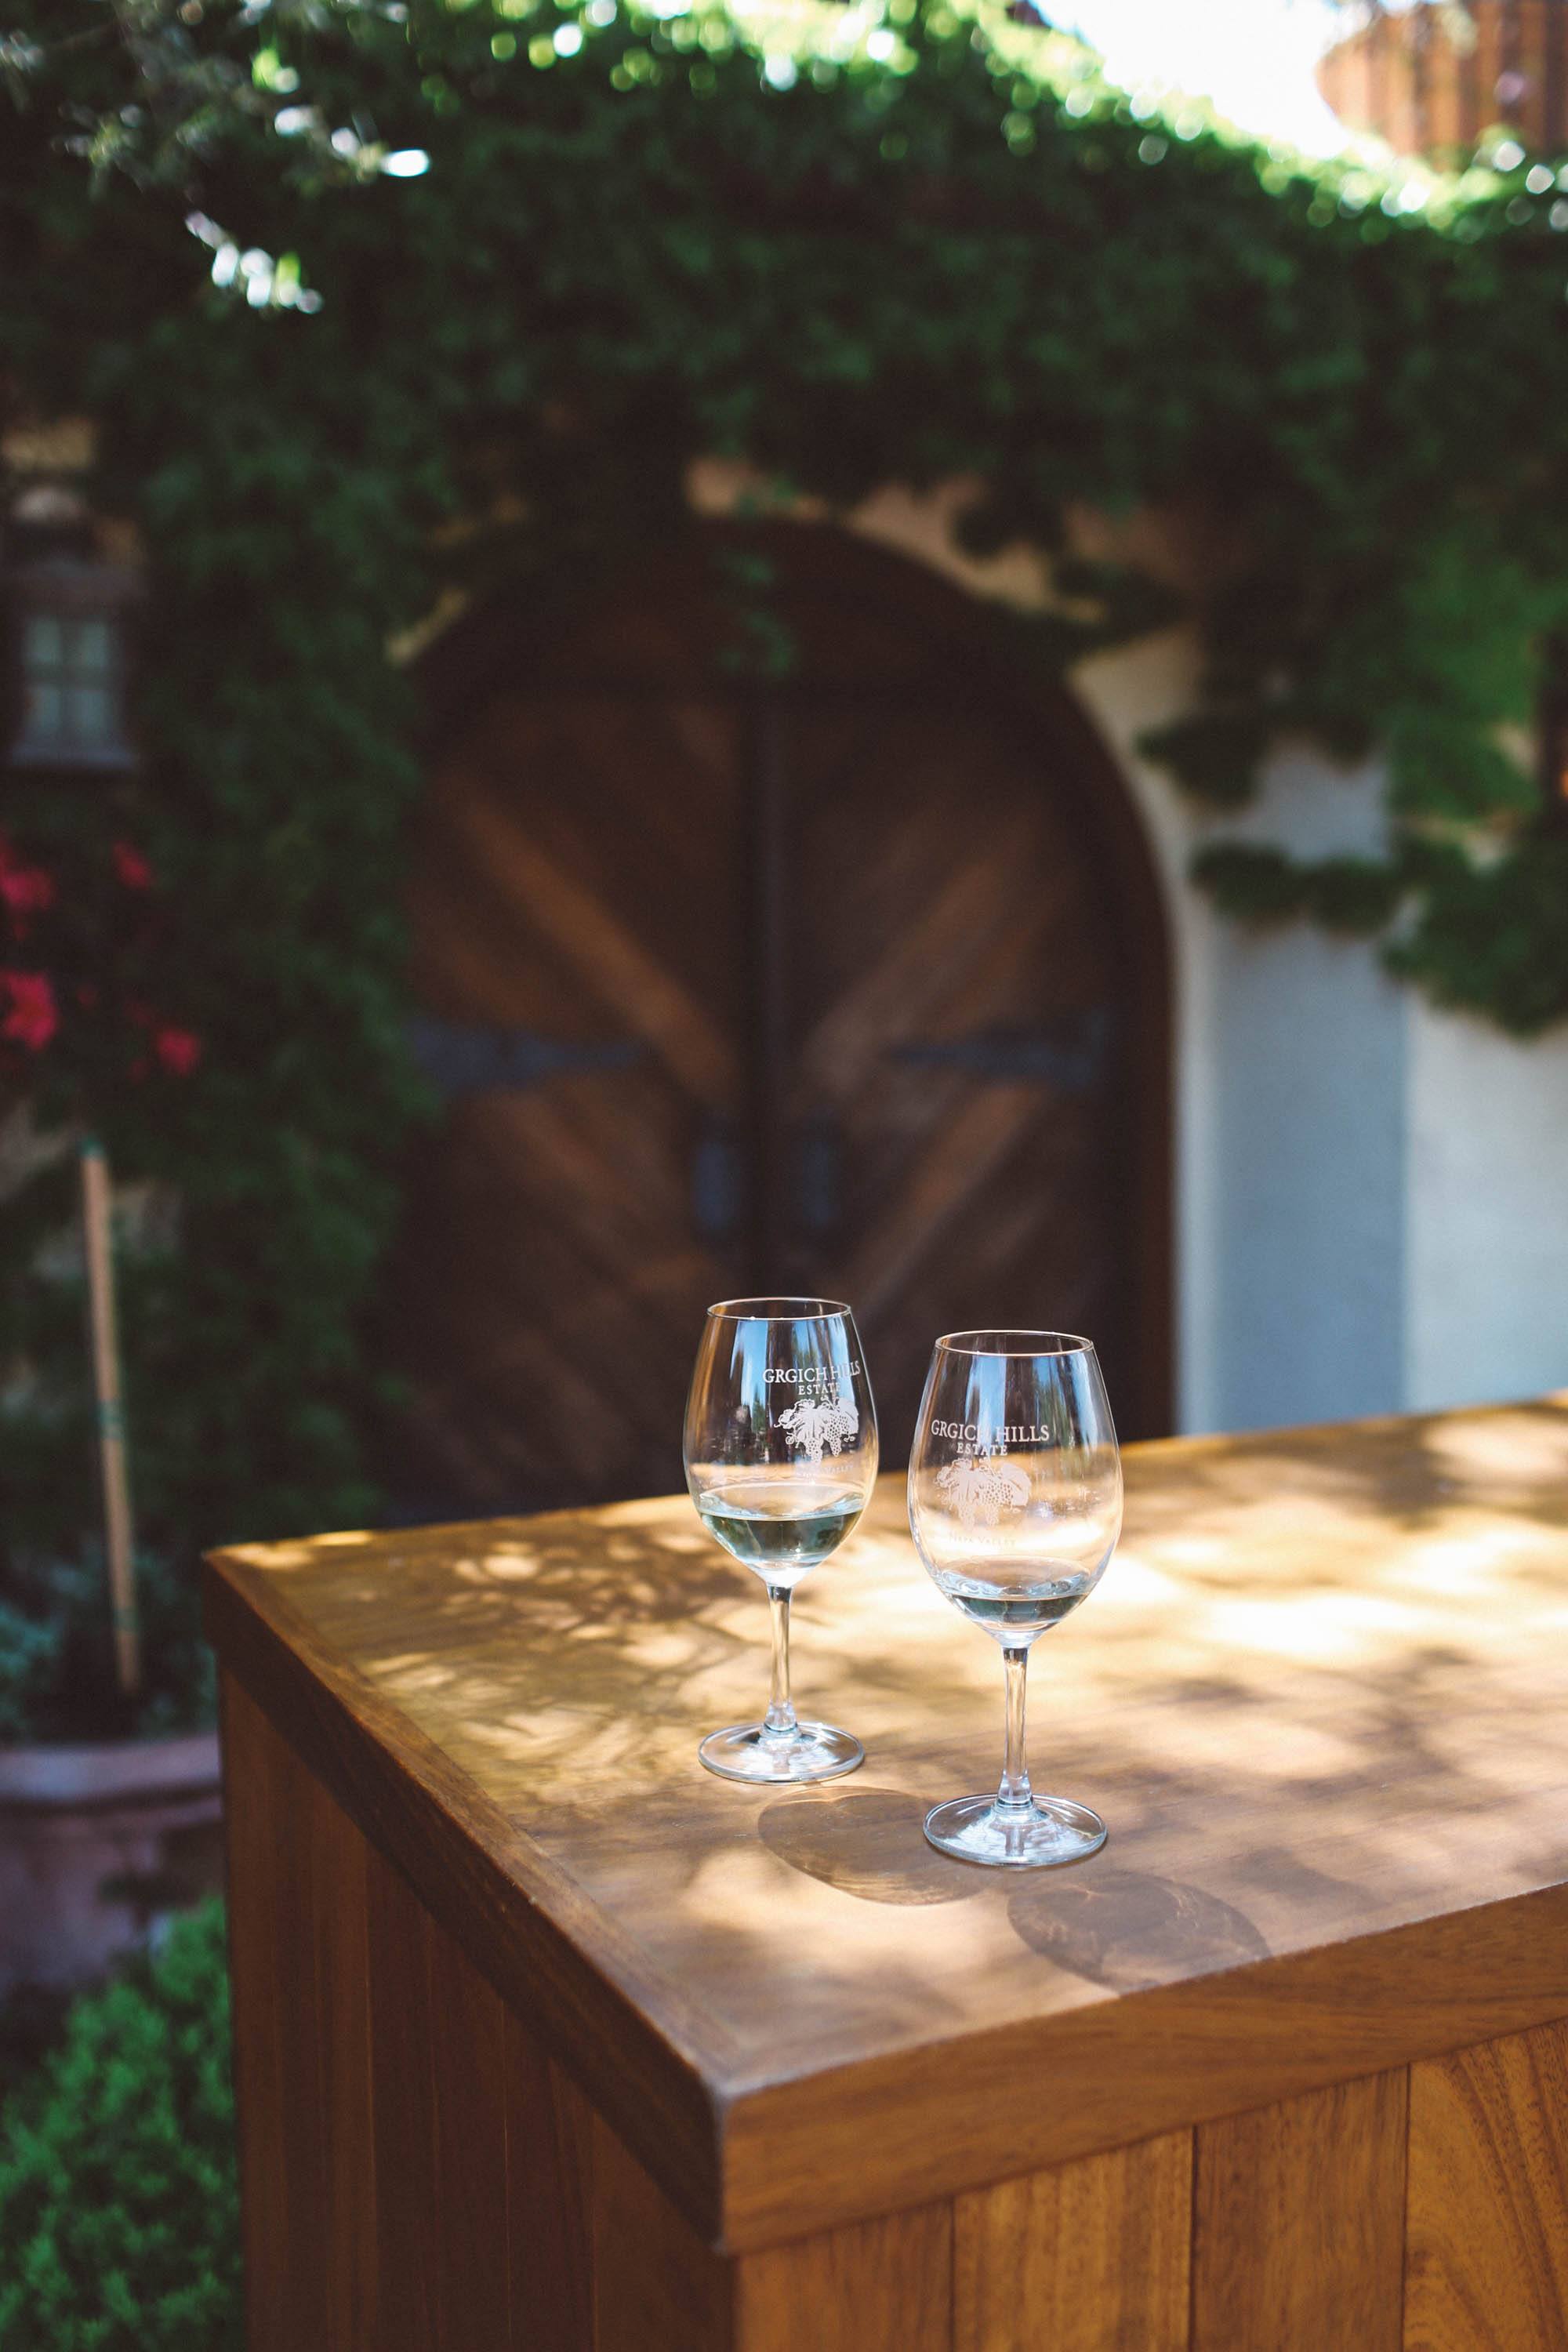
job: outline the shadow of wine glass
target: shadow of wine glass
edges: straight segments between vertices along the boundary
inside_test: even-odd
[[[861,1900],[900,1906],[925,1906],[965,1900],[980,1891],[976,1874],[938,1853],[923,1838],[926,1801],[895,1790],[862,1789],[852,1793],[794,1798],[768,1804],[758,1818],[759,1833],[769,1851],[792,1868]]]
[[[1128,1992],[1264,1958],[1270,1948],[1255,1925],[1241,1912],[1211,1894],[1152,1874],[1106,1868],[1089,1881],[1032,1883],[1011,1895],[1008,1906],[1009,1923],[1026,1945],[1066,1969],[1110,1990]]]

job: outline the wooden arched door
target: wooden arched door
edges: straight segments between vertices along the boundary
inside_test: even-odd
[[[457,632],[431,666],[432,781],[419,824],[413,908],[422,1056],[447,1101],[440,1132],[427,1145],[392,1286],[394,1325],[415,1398],[399,1470],[414,1501],[488,1510],[667,1489],[679,1484],[681,1401],[705,1305],[747,1289],[823,1291],[855,1304],[879,1403],[886,1461],[904,1458],[932,1337],[962,1324],[1036,1323],[1092,1333],[1128,1433],[1166,1425],[1166,978],[1157,890],[1119,778],[1064,697],[1031,695],[996,659],[991,625],[968,600],[902,561],[798,527],[772,534],[771,625],[788,632],[791,667],[764,686],[725,666],[737,636],[722,540],[640,570],[568,613],[493,609]]]

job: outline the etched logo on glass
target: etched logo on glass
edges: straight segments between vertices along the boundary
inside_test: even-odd
[[[857,1405],[833,1395],[813,1395],[803,1399],[777,1416],[775,1426],[784,1433],[792,1447],[799,1449],[811,1465],[820,1465],[825,1453],[836,1454],[854,1444],[858,1435],[859,1416]]]
[[[1005,1458],[981,1458],[966,1454],[942,1467],[935,1481],[938,1491],[950,1502],[963,1523],[996,1526],[1005,1513],[1022,1509],[1030,1499],[1030,1483],[1026,1472]]]

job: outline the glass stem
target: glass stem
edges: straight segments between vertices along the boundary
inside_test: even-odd
[[[794,1734],[799,1727],[791,1696],[789,1647],[789,1617],[791,1595],[789,1589],[769,1585],[768,1590],[772,1638],[772,1671],[770,1700],[764,1722],[768,1732],[782,1735]]]
[[[1026,1808],[1033,1802],[1026,1753],[1026,1677],[1030,1653],[1027,1646],[1004,1650],[1006,1704],[1006,1739],[1005,1766],[998,1790],[997,1803],[1005,1808]]]

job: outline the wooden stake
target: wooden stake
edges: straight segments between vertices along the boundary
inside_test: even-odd
[[[114,1300],[110,1173],[102,1147],[89,1138],[80,1148],[82,1209],[108,1570],[112,1612],[117,1675],[121,1692],[133,1696],[141,1685],[140,1646],[135,1593],[132,1524]]]

